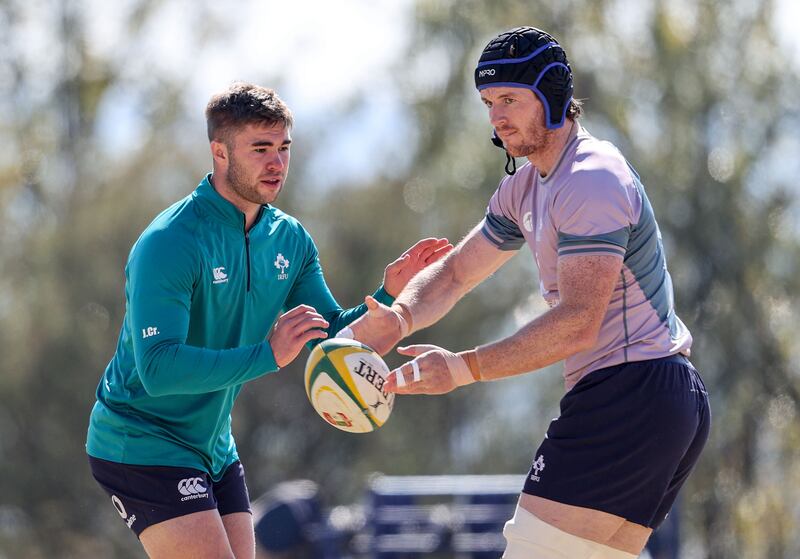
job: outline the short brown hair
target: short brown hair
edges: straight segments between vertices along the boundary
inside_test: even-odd
[[[206,108],[205,113],[207,124],[207,130],[209,141],[222,141],[227,144],[231,138],[231,132],[250,124],[257,124],[269,126],[281,124],[290,130],[293,124],[293,117],[290,110],[273,89],[244,82],[233,82],[226,91],[213,95]]]
[[[575,119],[580,118],[583,112],[582,105],[583,104],[581,100],[573,98],[571,99],[566,113],[566,117],[574,121]]]

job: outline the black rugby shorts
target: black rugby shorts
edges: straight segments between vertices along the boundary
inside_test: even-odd
[[[191,468],[160,466],[140,466],[107,461],[89,456],[89,462],[94,478],[109,495],[116,512],[138,538],[145,528],[173,518],[196,512],[217,509],[221,516],[236,512],[251,512],[243,465],[238,461],[228,466],[219,481],[214,482],[208,473]]]
[[[563,503],[607,512],[644,526],[655,529],[663,522],[684,482],[698,459],[708,437],[711,418],[707,392],[699,375],[688,359],[679,354],[658,359],[621,364],[593,371],[578,382],[560,401],[561,415],[550,423],[545,439],[534,454],[532,466],[522,492]]]

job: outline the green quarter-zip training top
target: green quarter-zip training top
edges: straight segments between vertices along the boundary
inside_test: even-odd
[[[246,233],[244,214],[217,193],[207,175],[193,193],[165,210],[148,226],[131,249],[126,268],[126,310],[116,351],[98,385],[85,448],[92,457],[127,464],[189,467],[208,472],[215,481],[238,457],[231,429],[231,409],[243,383],[278,369],[270,344],[265,339],[280,314],[303,303],[315,308],[329,323],[329,337],[367,311],[364,304],[344,311],[333,297],[324,280],[317,249],[310,235],[296,219],[269,205],[264,206],[255,225]],[[394,300],[380,286],[374,297],[389,306]]]

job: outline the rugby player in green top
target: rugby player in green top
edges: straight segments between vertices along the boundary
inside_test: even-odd
[[[272,205],[282,189],[289,169],[292,113],[272,89],[239,82],[211,99],[205,111],[214,169],[193,192],[158,215],[133,246],[126,267],[126,311],[117,348],[99,384],[89,426],[86,448],[94,477],[109,494],[117,513],[139,538],[150,558],[252,558],[255,554],[253,525],[243,470],[231,431],[231,408],[243,384],[290,364],[303,348],[335,333],[367,311],[364,305],[343,311],[327,288],[313,239],[298,221]],[[446,239],[427,238],[417,243],[385,268],[383,284],[373,296],[388,306],[417,272],[439,259],[453,247]]]

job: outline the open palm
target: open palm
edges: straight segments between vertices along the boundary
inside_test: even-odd
[[[383,281],[386,292],[393,297],[397,297],[410,280],[424,268],[442,258],[453,249],[453,245],[445,238],[427,238],[419,241],[386,267]]]

